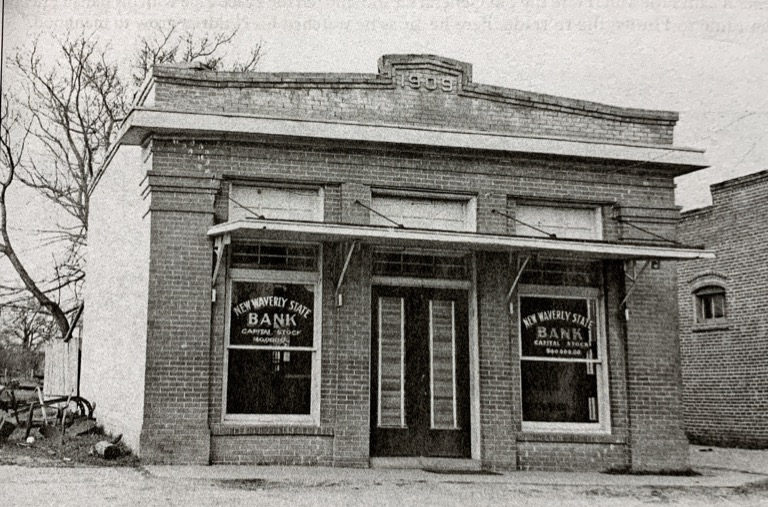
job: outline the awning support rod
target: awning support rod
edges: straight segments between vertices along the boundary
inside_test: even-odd
[[[629,277],[631,284],[619,306],[624,306],[630,296],[636,287],[636,283],[652,262],[650,260],[646,260],[641,268],[639,272],[635,273],[635,269],[636,265],[635,261],[631,261],[632,263],[633,274],[631,277],[627,272],[626,275],[628,279]]]
[[[350,246],[346,256],[344,264],[336,286],[336,293],[338,304],[341,307],[341,300],[339,297],[340,291],[343,283],[354,251],[357,245],[357,241],[353,241]]]
[[[222,261],[225,246],[230,243],[230,234],[223,234],[225,235],[215,237],[214,251],[216,256],[216,261],[213,272],[212,279],[212,285],[215,285],[218,274]]]
[[[671,243],[675,245],[683,245],[676,240],[673,240],[655,233],[621,218],[622,217],[618,217],[613,219],[621,224],[627,225],[631,227],[647,234],[661,240]]]
[[[506,300],[509,302],[511,298],[513,293],[515,290],[522,275],[524,270],[531,259],[530,255],[525,257],[521,266],[519,266],[516,276],[508,292]]]
[[[382,218],[395,225],[399,228],[406,228],[403,224],[397,222],[388,217],[372,208],[364,204],[359,200],[355,200],[355,204],[359,205],[364,208]]]
[[[513,216],[495,209],[492,209],[491,212],[492,213],[498,214],[514,221],[515,222],[530,228],[536,231],[546,235],[551,239],[555,239],[557,238],[556,234],[548,232],[544,230],[522,221]]]

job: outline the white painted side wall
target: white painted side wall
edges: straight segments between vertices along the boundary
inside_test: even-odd
[[[143,216],[147,207],[140,194],[140,183],[143,177],[140,148],[121,147],[91,196],[89,223],[81,377],[81,394],[96,405],[95,416],[109,433],[122,433],[124,442],[138,453],[143,414],[147,327],[147,305],[149,274],[149,220]]]

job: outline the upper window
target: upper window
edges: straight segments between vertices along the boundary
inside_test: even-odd
[[[599,207],[567,207],[524,204],[517,204],[515,211],[517,221],[515,225],[516,234],[520,235],[545,237],[549,234],[555,234],[558,238],[602,240],[602,214]]]
[[[377,212],[370,214],[370,224],[375,225],[381,225],[392,226],[394,222],[410,228],[458,231],[476,231],[474,199],[464,198],[451,199],[443,198],[382,195],[373,195],[370,207]]]
[[[706,286],[694,291],[696,318],[696,324],[703,324],[723,322],[726,317],[726,293],[724,288],[719,286]]]
[[[314,188],[297,188],[262,186],[242,185],[232,184],[230,191],[229,214],[229,221],[264,218],[282,220],[323,221],[323,200],[322,189]]]
[[[536,286],[520,286],[520,342],[523,431],[586,432],[609,432],[608,376],[602,320],[597,290],[588,288],[572,289]]]

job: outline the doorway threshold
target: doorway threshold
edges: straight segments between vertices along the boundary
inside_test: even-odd
[[[457,458],[421,457],[376,457],[370,459],[370,464],[371,468],[393,469],[420,469],[428,471],[435,471],[439,473],[455,473],[478,472],[482,470],[482,464],[480,460]]]

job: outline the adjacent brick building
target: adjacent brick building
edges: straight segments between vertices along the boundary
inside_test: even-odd
[[[768,214],[768,170],[711,185],[712,205],[683,213],[679,231],[681,242],[701,244],[716,252],[716,258],[679,264],[679,295],[684,404],[686,430],[692,442],[711,445],[767,448],[768,444],[768,322],[764,310],[768,304],[768,226],[765,218]]]
[[[430,463],[505,469],[594,470],[621,467],[649,470],[686,468],[688,451],[682,421],[675,263],[712,254],[672,243],[680,213],[673,203],[673,177],[704,167],[702,152],[672,145],[677,113],[628,109],[474,83],[468,63],[429,55],[382,56],[377,74],[324,74],[222,73],[194,67],[155,67],[121,129],[117,146],[92,191],[82,393],[97,403],[97,415],[108,430],[119,431],[146,462],[420,466],[425,458],[452,459]]]

